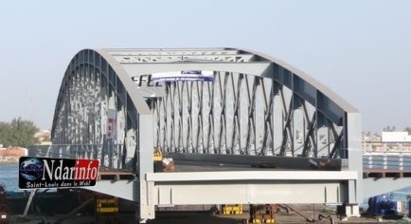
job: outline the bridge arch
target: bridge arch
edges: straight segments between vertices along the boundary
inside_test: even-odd
[[[139,133],[145,133],[147,129],[138,123],[142,116],[153,120],[153,144],[159,146],[167,153],[177,154],[185,158],[207,158],[211,155],[230,155],[266,157],[325,158],[349,161],[349,148],[357,148],[359,139],[353,132],[357,133],[361,130],[358,110],[312,77],[278,59],[255,52],[230,48],[219,49],[126,49],[82,50],[72,59],[63,78],[56,106],[52,130],[52,140],[54,144],[70,144],[71,148],[52,150],[60,156],[67,155],[102,159],[102,164],[116,168],[133,167],[141,149]],[[181,70],[208,70],[214,72],[214,82],[170,82],[154,85],[145,77],[160,72],[180,71]]]
[[[103,166],[125,169],[123,168],[135,169],[135,164],[131,164],[137,159],[136,151],[141,146],[138,144],[139,136],[137,132],[140,119],[146,116],[151,117],[151,112],[144,99],[137,92],[132,81],[122,67],[104,51],[85,49],[76,54],[69,64],[62,81],[56,105],[52,129],[52,143],[60,146],[50,151],[50,156],[100,159]]]

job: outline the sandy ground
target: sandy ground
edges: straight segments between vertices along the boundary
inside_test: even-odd
[[[69,217],[66,215],[79,205],[75,200],[69,200],[74,196],[67,196],[63,198],[45,198],[37,201],[36,206],[42,208],[42,214],[47,214],[42,217],[35,214],[41,214],[34,210],[30,210],[29,215],[24,218],[17,214],[22,214],[26,201],[14,199],[12,201],[15,206],[14,214],[11,218],[9,223],[37,224],[42,223],[77,224],[90,224],[97,223],[94,214],[95,208],[93,204],[84,207],[75,214]],[[212,214],[210,210],[212,206],[183,206],[159,208],[156,212],[156,219],[147,221],[148,224],[238,224],[249,218],[248,210],[250,206],[244,205],[244,213],[240,215],[224,215]],[[411,223],[411,220],[382,220],[375,217],[354,217],[350,218],[346,221],[342,221],[338,219],[331,207],[328,207],[321,204],[299,204],[295,205],[290,205],[297,211],[281,209],[278,213],[274,213],[276,224],[301,223],[314,223],[307,220],[313,220],[317,223],[344,223],[348,224],[355,223]],[[118,216],[110,220],[109,217],[104,218],[104,223],[116,223],[125,224],[138,223],[134,214],[135,204],[132,202],[124,200],[119,200],[119,211]],[[319,214],[324,217],[331,216],[333,222],[327,218],[319,221]],[[60,203],[63,199],[65,203]]]
[[[181,213],[177,214],[160,216],[155,220],[150,220],[146,222],[149,224],[240,224],[244,223],[240,216],[235,218],[213,216],[196,213]],[[350,224],[369,223],[411,223],[411,220],[404,220],[400,221],[390,220],[382,220],[363,218],[351,218],[346,221],[341,221],[334,218],[333,223]],[[296,217],[292,215],[287,216],[276,216],[276,224],[313,223],[332,223],[328,220],[322,221],[317,220],[313,222],[307,221],[300,217]],[[42,223],[57,223],[57,217],[48,217],[44,218],[38,217],[28,217],[28,219],[17,219],[13,218],[10,223],[39,224]],[[59,223],[63,224],[90,224],[97,223],[95,217],[89,216],[87,217],[75,217]],[[107,220],[101,223],[119,223],[124,224],[139,223],[134,220],[134,215],[121,215],[115,220]]]

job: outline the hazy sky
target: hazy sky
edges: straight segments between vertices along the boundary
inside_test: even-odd
[[[395,125],[399,131],[411,125],[411,0],[386,0],[302,1],[283,0],[251,1],[228,0],[186,1],[165,0],[161,1],[110,1],[106,0],[34,1],[17,1],[2,1],[0,8],[0,92],[0,121],[8,122],[17,117],[33,120],[41,129],[51,129],[56,100],[65,69],[72,57],[80,50],[86,48],[115,48],[230,47],[252,49],[278,58],[306,72],[342,96],[363,114],[363,130],[380,132],[386,125]]]

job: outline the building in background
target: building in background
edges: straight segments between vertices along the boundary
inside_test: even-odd
[[[42,130],[38,132],[35,135],[36,139],[37,137],[40,143],[40,145],[51,145],[51,140],[50,142],[51,136],[51,134],[50,130]]]
[[[407,132],[400,132],[392,131],[390,132],[381,132],[381,136],[376,134],[363,134],[363,151],[366,152],[411,152],[411,135]]]
[[[0,163],[16,163],[18,162],[20,157],[29,155],[28,154],[28,150],[25,148],[14,147],[10,148],[0,148]]]

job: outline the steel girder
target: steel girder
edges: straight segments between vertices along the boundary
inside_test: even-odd
[[[112,54],[132,75],[141,75],[149,73],[173,71],[177,66],[183,69],[197,68],[207,70],[209,64],[213,64],[215,81],[211,83],[201,82],[185,82],[163,83],[164,94],[150,99],[155,117],[155,145],[161,146],[166,152],[181,153],[220,154],[270,156],[348,158],[347,120],[346,113],[357,113],[357,110],[307,75],[288,66],[248,52],[230,49],[209,51],[203,50],[184,51],[174,50],[153,50],[131,51],[113,50]],[[238,67],[255,66],[256,62],[267,67],[249,69],[244,73],[238,71]]]
[[[114,168],[136,170],[143,175],[142,170],[152,169],[149,155],[153,146],[160,146],[165,152],[183,155],[225,155],[234,161],[239,156],[249,156],[263,158],[325,158],[342,160],[343,168],[361,173],[361,119],[357,110],[326,87],[308,75],[277,59],[254,52],[228,48],[215,49],[121,49],[87,50],[80,51],[71,61],[64,76],[56,106],[52,131],[53,148],[49,155],[64,157],[83,157],[100,159],[103,165]],[[149,77],[153,73],[195,69],[214,71],[214,82],[195,82],[151,83]],[[145,169],[140,168],[145,162]]]
[[[319,158],[348,158],[347,113],[358,113],[358,111],[328,89],[307,75],[280,61],[251,52],[234,49],[111,49],[105,51],[109,57],[128,73],[126,79],[151,73],[172,71],[177,68],[186,69],[209,69],[211,63],[214,73],[215,82],[179,82],[167,83],[151,88],[142,86],[136,87],[145,98],[152,93],[160,93],[149,99],[154,114],[155,126],[154,144],[162,147],[165,152],[174,153],[221,154],[238,155],[306,157]],[[59,150],[59,156],[76,156],[102,159],[104,165],[123,169],[135,156],[136,135],[138,131],[137,112],[131,101],[129,90],[125,88],[112,66],[97,52],[85,49],[74,57],[67,69],[60,92],[55,114],[52,132],[54,144],[70,144],[74,154],[67,150]],[[115,124],[108,122],[114,118]],[[81,145],[81,150],[74,145]],[[241,72],[239,68],[247,73]]]

